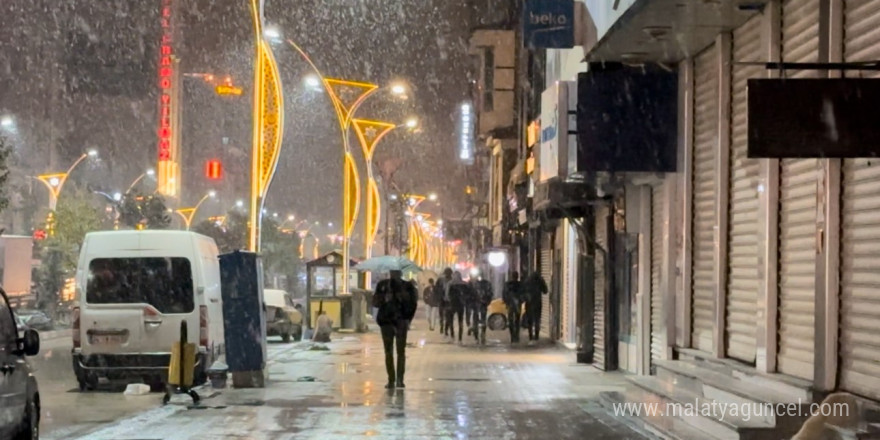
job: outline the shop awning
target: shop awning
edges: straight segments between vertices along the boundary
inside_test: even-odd
[[[702,1],[660,0],[638,0],[620,17],[594,46],[588,48],[586,62],[657,62],[674,63],[697,54],[710,45],[720,33],[727,32],[740,26],[763,9],[770,0],[724,0]]]
[[[550,180],[536,185],[533,201],[533,211],[542,212],[545,218],[554,219],[564,218],[567,212],[576,216],[582,216],[588,205],[598,199],[594,188],[590,184],[579,182],[567,182],[556,180]]]

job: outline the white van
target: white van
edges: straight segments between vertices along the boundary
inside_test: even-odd
[[[220,273],[217,247],[213,239],[196,233],[181,231],[107,231],[88,233],[81,248],[76,277],[77,306],[73,313],[73,367],[81,390],[93,389],[101,376],[108,379],[141,378],[156,389],[165,382],[172,344],[180,339],[181,321],[187,321],[188,342],[198,344],[195,374],[197,384],[205,380],[206,370],[224,351],[224,338]]]

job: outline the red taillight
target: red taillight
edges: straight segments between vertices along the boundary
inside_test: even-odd
[[[81,348],[80,315],[80,307],[74,307],[72,314],[72,330],[73,348]]]
[[[202,305],[199,308],[200,315],[199,332],[200,337],[199,342],[200,346],[208,347],[208,313],[207,306]]]
[[[161,314],[158,310],[151,306],[145,306],[143,310],[143,316],[146,317],[153,317],[158,316]]]

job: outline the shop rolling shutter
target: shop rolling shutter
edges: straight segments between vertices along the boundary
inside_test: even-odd
[[[541,249],[540,260],[540,268],[541,274],[547,284],[549,289],[553,289],[552,275],[553,277],[552,268],[553,263],[552,258],[552,245],[551,241],[552,235],[545,234]],[[542,296],[541,334],[546,336],[550,334],[550,320],[552,310],[550,306],[550,294]]]
[[[750,363],[756,362],[756,341],[755,324],[757,317],[758,264],[758,196],[759,160],[747,158],[748,136],[747,82],[749,78],[759,77],[765,72],[762,68],[755,66],[734,65],[732,73],[732,85],[730,183],[728,253],[728,279],[726,309],[726,338],[727,356]],[[733,33],[733,58],[735,62],[761,60],[761,16],[756,16]]]
[[[594,306],[594,353],[593,362],[596,367],[604,370],[606,365],[605,354],[605,306],[606,284],[605,254],[597,250],[595,253],[595,273],[594,277],[595,283]],[[598,245],[606,250],[608,249],[607,224],[607,220],[610,210],[607,206],[596,208],[595,227],[595,239]]]
[[[876,400],[880,399],[880,331],[880,241],[880,162],[876,159],[847,159],[843,161],[842,180],[841,221],[841,252],[840,327],[840,388]],[[880,0],[847,0],[845,7],[845,60],[849,62],[875,60],[880,56],[880,38],[875,31],[880,28]]]
[[[717,47],[713,46],[695,59],[695,90],[693,196],[692,317],[692,343],[694,348],[709,352],[713,351],[714,303],[713,271],[715,266],[714,254],[715,198],[716,179],[715,160],[718,151],[717,141],[718,91]]]
[[[815,292],[817,167],[817,159],[783,159],[781,163],[779,205],[779,261],[778,344],[777,364],[779,372],[806,379],[813,379],[815,319],[814,314]],[[785,62],[818,62],[819,0],[788,0],[783,5],[783,38],[782,57]],[[810,71],[799,71],[790,76],[814,76]]]
[[[663,229],[665,200],[664,198],[663,185],[655,185],[652,189],[651,214],[651,342],[651,361],[663,359],[666,345],[665,330],[664,299],[664,293],[661,288],[661,278],[663,247]]]

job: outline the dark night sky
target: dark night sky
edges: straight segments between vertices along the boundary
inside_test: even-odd
[[[394,178],[403,189],[418,192],[436,191],[447,194],[446,199],[462,192],[464,184],[456,176],[460,171],[456,161],[455,108],[467,95],[467,33],[471,10],[462,2],[448,1],[406,2],[331,0],[266,0],[266,22],[277,25],[285,35],[303,47],[326,76],[386,84],[399,79],[412,86],[412,98],[405,102],[392,100],[387,94],[378,94],[362,107],[359,116],[401,122],[410,114],[419,116],[424,125],[420,134],[398,130],[384,139],[376,155],[377,162],[396,157],[403,163]],[[267,204],[270,209],[333,220],[341,214],[341,150],[338,127],[328,98],[303,87],[302,79],[311,69],[287,43],[275,47],[285,89],[287,122],[281,161]],[[250,28],[240,8],[244,2],[231,3],[227,6],[213,2],[201,2],[187,10],[187,47],[195,53],[185,58],[189,70],[210,70],[223,66],[250,81]]]
[[[0,6],[0,38],[9,43],[0,48],[0,112],[15,115],[20,130],[15,141],[28,173],[48,172],[51,144],[56,144],[55,168],[67,164],[88,148],[99,148],[104,162],[83,178],[109,191],[120,188],[155,162],[156,96],[155,84],[155,71],[144,67],[144,60],[155,62],[159,0],[99,3],[88,0],[4,0]],[[463,192],[462,170],[456,161],[455,110],[467,96],[467,30],[475,24],[470,0],[389,1],[385,0],[266,0],[265,18],[306,49],[325,75],[385,84],[400,79],[412,85],[412,98],[403,104],[378,96],[360,109],[359,116],[401,122],[412,113],[423,121],[422,133],[414,134],[399,130],[382,141],[375,160],[397,159],[402,163],[394,179],[405,190],[419,192],[438,191],[446,202]],[[269,209],[335,222],[341,213],[341,147],[338,129],[328,97],[304,88],[302,78],[310,72],[307,64],[286,44],[276,48],[287,102],[285,140],[278,172],[267,202]],[[204,159],[221,153],[227,161],[228,178],[224,204],[247,193],[243,172],[249,169],[247,153],[250,147],[250,100],[246,96],[236,100],[222,99],[196,80],[184,80],[184,166],[185,204],[198,199],[208,186],[201,172]],[[247,89],[252,77],[252,32],[247,0],[187,0],[182,3],[181,24],[184,42],[179,51],[183,71],[229,74]],[[89,92],[89,85],[111,86],[126,93],[111,96]],[[83,35],[97,47],[97,52],[85,52],[73,44]],[[217,205],[208,209],[220,212],[227,207]]]

